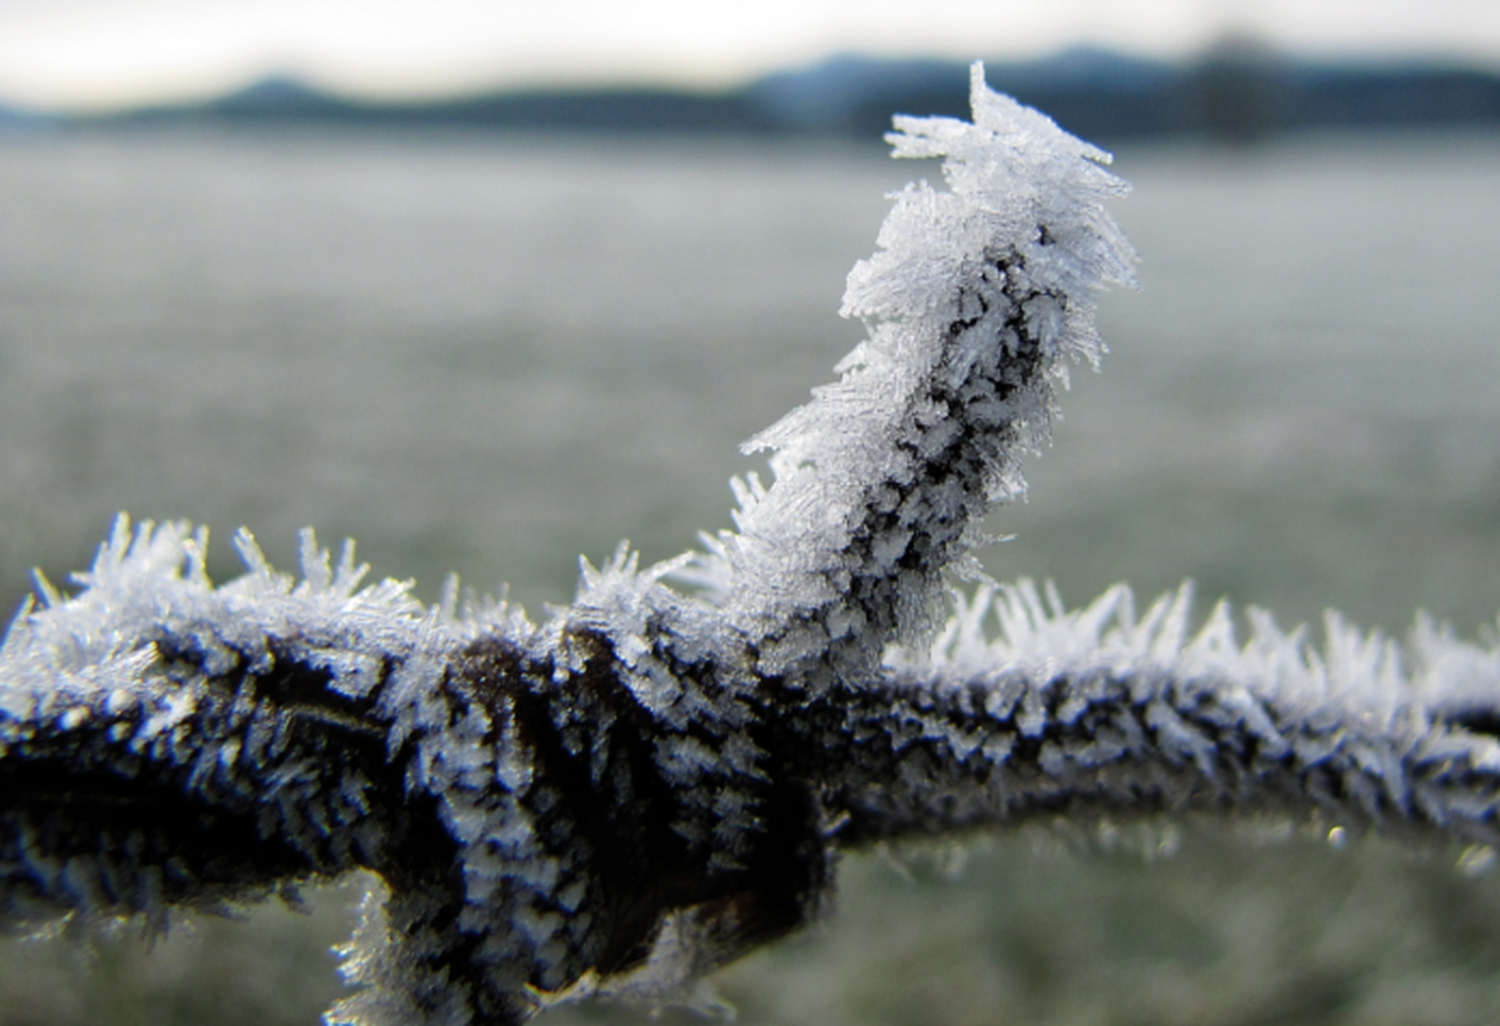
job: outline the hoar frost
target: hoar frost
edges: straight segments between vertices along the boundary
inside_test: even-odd
[[[815,391],[815,399],[745,444],[746,451],[772,449],[773,485],[764,489],[754,477],[738,484],[737,532],[721,534],[705,575],[720,581],[727,613],[760,652],[758,670],[814,688],[875,671],[890,640],[916,641],[931,632],[944,591],[944,569],[972,570],[968,551],[984,540],[981,518],[994,504],[1022,495],[1021,459],[1047,440],[1056,387],[1074,361],[1097,363],[1102,347],[1094,326],[1094,295],[1108,283],[1133,284],[1133,251],[1100,203],[1129,189],[1105,169],[1109,155],[1060,131],[1048,118],[986,88],[978,64],[972,78],[973,124],[946,118],[897,117],[890,140],[898,157],[942,157],[947,192],[921,182],[901,191],[879,235],[880,252],[851,271],[841,313],[866,321],[870,337],[841,363],[842,380]]]
[[[945,570],[970,571],[985,512],[1025,491],[1020,462],[1046,440],[1057,385],[1075,361],[1098,362],[1092,300],[1104,285],[1130,283],[1133,254],[1100,203],[1125,191],[1103,154],[986,86],[974,67],[973,121],[899,117],[890,139],[899,157],[942,157],[946,190],[918,183],[898,194],[874,255],[851,272],[843,312],[866,321],[870,335],[811,402],[746,444],[771,451],[772,482],[738,480],[736,526],[695,553],[643,570],[628,550],[584,573],[576,602],[539,625],[506,603],[421,607],[400,583],[367,584],[348,547],[337,563],[306,533],[298,578],[270,568],[248,534],[235,540],[249,572],[218,587],[204,573],[205,536],[182,525],[119,524],[71,598],[43,583],[0,647],[0,921],[10,928],[137,916],[159,929],[175,909],[223,910],[362,868],[378,876],[343,964],[357,991],[328,1014],[329,1024],[515,1024],[553,1003],[598,994],[672,998],[712,967],[802,926],[822,910],[839,852],[883,840],[1050,818],[1245,810],[1495,844],[1500,785],[1500,649],[1467,644],[1423,620],[1405,647],[1330,619],[1320,651],[1253,611],[1251,639],[1241,644],[1222,605],[1191,635],[1186,589],[1139,611],[1123,586],[1076,611],[1027,583],[948,598]]]

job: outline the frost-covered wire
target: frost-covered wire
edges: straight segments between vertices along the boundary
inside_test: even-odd
[[[1110,155],[1067,134],[1044,116],[988,89],[978,64],[972,70],[973,121],[898,116],[889,139],[898,158],[942,158],[947,191],[921,181],[900,192],[879,236],[879,251],[850,272],[842,313],[866,322],[870,337],[840,363],[841,381],[815,390],[813,400],[744,444],[745,451],[773,450],[769,488],[752,476],[738,483],[737,529],[716,539],[708,575],[718,580],[731,620],[753,640],[762,674],[791,677],[810,688],[875,670],[890,640],[918,640],[934,628],[945,589],[944,570],[975,571],[969,551],[984,540],[981,519],[993,506],[1025,494],[1022,460],[1047,441],[1056,388],[1073,362],[1097,364],[1103,348],[1094,325],[1095,295],[1109,284],[1133,284],[1134,252],[1102,204],[1129,187],[1105,169]]]
[[[398,581],[368,585],[348,546],[337,563],[307,532],[296,577],[274,571],[246,533],[235,539],[247,574],[217,586],[205,574],[206,535],[179,524],[119,524],[71,597],[43,582],[0,646],[0,923],[9,928],[135,916],[160,929],[175,909],[228,909],[361,868],[379,877],[343,966],[356,991],[327,1015],[330,1024],[515,1024],[555,1002],[602,993],[666,996],[709,969],[805,924],[822,909],[840,851],[888,839],[1063,817],[1244,810],[1493,844],[1500,796],[1500,648],[1465,643],[1423,620],[1405,647],[1330,619],[1321,649],[1252,610],[1250,640],[1239,644],[1225,606],[1192,635],[1186,590],[1138,611],[1124,587],[1072,612],[1033,585],[983,586],[940,618],[947,570],[965,571],[986,510],[1023,492],[1021,459],[1045,440],[1056,384],[1071,362],[1098,360],[1093,298],[1108,283],[1130,283],[1133,254],[1100,203],[1126,188],[1103,168],[1107,156],[988,88],[974,68],[973,120],[897,118],[896,155],[943,158],[947,190],[916,184],[898,195],[875,256],[852,271],[844,311],[867,321],[871,336],[841,365],[842,379],[747,445],[772,450],[772,484],[740,480],[737,529],[706,541],[707,550],[644,569],[624,547],[599,569],[586,564],[576,601],[538,625],[507,604],[421,606]]]

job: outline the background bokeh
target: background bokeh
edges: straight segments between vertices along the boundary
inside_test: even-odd
[[[0,115],[0,603],[17,608],[36,565],[57,583],[86,565],[117,512],[209,524],[218,579],[239,572],[226,539],[246,524],[279,566],[294,566],[297,529],[313,524],[326,544],[352,535],[376,577],[410,578],[429,601],[452,570],[479,591],[509,590],[536,615],[572,597],[579,553],[599,562],[625,536],[656,560],[729,523],[727,477],[759,467],[735,446],[807,396],[863,332],[835,315],[848,266],[871,250],[891,190],[936,168],[891,162],[873,138],[551,134],[310,126],[22,122],[6,131]],[[1079,369],[1051,450],[1030,467],[1031,501],[997,513],[986,565],[998,578],[1048,577],[1076,604],[1123,578],[1146,596],[1194,578],[1201,599],[1269,606],[1284,625],[1319,619],[1327,606],[1399,635],[1421,607],[1468,635],[1495,631],[1500,598],[1500,355],[1493,282],[1500,260],[1500,131],[1408,126],[1400,131],[1273,134],[1243,146],[1190,137],[1121,139],[1116,168],[1137,187],[1116,212],[1142,255],[1140,292],[1104,296],[1099,321],[1111,350],[1101,375]],[[1484,851],[1413,850],[1373,837],[1330,846],[1327,823],[1189,821],[1005,832],[848,858],[828,922],[722,972],[711,982],[747,1023],[1479,1024],[1500,1021],[1500,884]],[[0,1025],[310,1023],[340,992],[330,948],[348,934],[362,881],[309,891],[309,913],[258,907],[239,921],[191,919],[151,942],[129,926],[105,937],[0,941]],[[928,14],[949,42],[908,35],[914,52],[1034,53],[1079,40],[1172,56],[1243,26],[1278,48],[1329,54],[1419,52],[1490,69],[1500,48],[1489,4],[1427,5],[1417,32],[1402,4],[1141,4],[1138,24],[1176,26],[1153,35],[1084,4],[996,5],[993,24],[959,3]],[[0,3],[0,103],[107,106],[236,86],[277,70],[392,95],[406,70],[364,87],[319,65],[307,40],[168,84],[26,71],[62,11],[117,50],[182,9],[170,3]],[[861,44],[828,15],[825,35],[757,59],[786,61]],[[551,1012],[547,1022],[646,1022],[650,1010],[594,1005]],[[705,72],[675,70],[661,31],[643,62],[663,80],[701,83]],[[722,24],[683,34],[685,53],[711,54],[735,29]],[[302,39],[283,5],[261,3],[280,41]],[[243,8],[198,4],[243,28]],[[394,7],[367,20],[402,26]]]
[[[117,511],[209,523],[217,577],[238,572],[224,538],[245,523],[280,565],[293,565],[297,527],[357,537],[376,574],[408,578],[431,600],[450,569],[482,591],[501,585],[534,611],[570,599],[579,552],[599,561],[626,535],[655,560],[728,523],[728,475],[755,467],[734,446],[806,396],[861,332],[835,315],[844,272],[871,245],[891,188],[931,168],[893,163],[875,146],[751,142],[343,135],[88,132],[5,140],[0,171],[0,582],[14,607],[35,563],[57,582],[84,565]],[[1490,272],[1500,263],[1500,138],[1430,135],[1287,140],[1248,150],[1144,143],[1118,156],[1137,189],[1117,212],[1142,254],[1142,291],[1104,296],[1099,317],[1112,350],[1102,374],[1076,373],[1053,448],[1032,465],[1032,500],[996,514],[994,529],[1016,536],[985,554],[996,576],[1051,576],[1075,604],[1122,578],[1148,593],[1194,577],[1204,598],[1269,605],[1285,623],[1317,618],[1326,604],[1399,633],[1421,606],[1472,634],[1500,608],[1500,413]],[[1500,881],[1463,874],[1457,850],[1413,854],[1376,840],[1330,850],[1321,824],[1153,825],[1103,844],[1088,831],[967,838],[954,851],[906,851],[851,858],[829,923],[724,972],[716,983],[746,1022],[1422,1022],[1482,1023],[1500,1013]],[[60,941],[8,941],[0,951],[0,1024],[310,1022],[338,990],[329,948],[348,931],[359,883],[312,894],[313,915],[259,908],[242,922],[193,921],[151,945],[128,929],[87,949]],[[605,1006],[555,1012],[554,1021],[634,1021],[645,1012]]]

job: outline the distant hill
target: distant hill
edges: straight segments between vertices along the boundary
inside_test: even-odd
[[[967,116],[968,65],[934,60],[897,62],[842,55],[812,67],[773,74],[751,85],[746,92],[774,123],[792,130],[827,132],[876,138],[889,128],[891,112]],[[1088,135],[1140,135],[1170,128],[1156,106],[1183,72],[1174,65],[1080,47],[1046,59],[1023,62],[986,62],[989,84],[1045,111],[1072,130]]]
[[[0,105],[0,133],[6,132],[31,130],[44,127],[52,123],[55,119],[24,111]]]
[[[1127,137],[1204,135],[1245,141],[1283,132],[1333,127],[1500,126],[1500,74],[1437,63],[1379,64],[1321,64],[1290,61],[1248,40],[1228,39],[1192,63],[1167,63],[1081,47],[1038,61],[988,63],[990,84],[1044,110],[1073,132],[1105,141]],[[105,119],[126,124],[194,122],[228,125],[346,124],[397,127],[442,126],[594,132],[709,132],[750,134],[813,134],[875,139],[888,129],[891,112],[966,115],[967,65],[947,60],[884,60],[845,54],[807,67],[773,73],[735,92],[703,93],[648,88],[523,90],[476,95],[433,102],[381,102],[331,95],[282,76],[202,104],[134,110]]]

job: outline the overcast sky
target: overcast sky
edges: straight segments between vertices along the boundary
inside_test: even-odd
[[[1330,55],[1436,54],[1500,68],[1500,0],[799,0],[307,0],[0,0],[0,100],[44,108],[116,106],[144,100],[206,96],[278,71],[346,91],[390,95],[433,95],[495,85],[595,81],[727,86],[772,68],[805,63],[834,52],[992,57],[1041,55],[1077,43],[1093,43],[1142,54],[1182,56],[1228,30],[1250,31],[1287,50]]]

